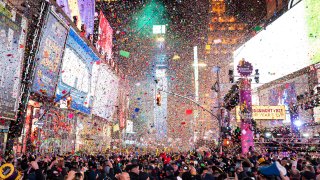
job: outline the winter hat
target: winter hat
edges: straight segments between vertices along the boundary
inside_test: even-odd
[[[275,176],[280,176],[280,172],[284,175],[288,174],[287,173],[286,169],[277,161],[276,162],[272,164],[269,166],[260,167],[259,170],[259,172],[263,175],[268,176],[277,175]]]

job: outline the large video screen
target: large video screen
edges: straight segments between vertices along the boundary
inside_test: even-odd
[[[107,65],[103,64],[101,64],[99,69],[98,76],[97,84],[95,90],[93,109],[92,113],[102,118],[110,120],[115,112],[116,110],[118,93],[119,83],[119,78],[113,73],[111,69],[109,69]]]
[[[71,108],[85,113],[90,114],[93,99],[92,80],[92,68],[94,63],[99,60],[99,58],[71,27],[67,40],[62,65],[56,96],[57,100],[61,99],[65,95],[70,92],[72,100]]]
[[[264,30],[258,34],[234,52],[234,68],[236,69],[239,61],[243,58],[252,63],[254,69],[259,69],[260,77],[260,84],[254,84],[253,87],[266,83],[298,70],[309,65],[320,61],[320,12],[315,9],[320,6],[320,1],[310,0],[306,0],[299,3],[271,24]]]
[[[65,44],[66,39],[68,34],[68,27],[63,24],[57,17],[54,12],[50,11],[47,17],[46,24],[43,28],[41,39],[38,51],[36,55],[36,59],[37,63],[36,62],[35,72],[32,90],[37,93],[45,96],[52,97],[55,95],[56,86],[58,81],[60,66],[63,55]]]
[[[0,2],[0,118],[7,119],[15,119],[16,113],[18,106],[20,94],[20,90],[22,73],[22,66],[24,57],[25,45],[27,29],[27,21],[26,19],[3,2]]]

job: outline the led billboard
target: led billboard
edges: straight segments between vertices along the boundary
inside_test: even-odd
[[[92,102],[93,98],[92,83],[92,68],[94,63],[99,60],[99,58],[71,27],[67,40],[63,59],[61,71],[58,85],[56,95],[57,100],[58,100],[67,93],[70,92],[72,99],[71,108],[85,113],[90,114],[91,110]]]
[[[55,95],[56,86],[58,81],[59,71],[61,62],[63,55],[65,43],[68,33],[68,27],[58,19],[54,12],[50,11],[47,16],[46,24],[43,28],[39,48],[36,55],[36,61],[35,73],[33,82],[32,91],[45,96],[52,97]]]
[[[24,55],[26,37],[27,29],[27,20],[22,16],[10,7],[4,3],[0,1],[0,118],[9,119],[15,119],[16,112],[17,110],[20,97],[20,89],[22,73],[22,67]]]
[[[113,31],[108,21],[105,17],[102,11],[100,11],[99,18],[99,34],[97,44],[97,48],[101,54],[106,56],[106,59],[111,59],[112,51],[112,41]]]
[[[234,52],[234,68],[236,69],[239,61],[243,58],[252,63],[254,69],[259,69],[260,77],[260,84],[254,84],[253,87],[256,87],[260,85],[274,80],[298,70],[311,64],[320,61],[320,21],[318,20],[320,17],[320,12],[314,10],[313,6],[319,7],[320,1],[306,0],[299,3],[271,24],[264,30],[258,34]]]
[[[110,120],[115,112],[116,111],[116,107],[118,103],[117,101],[119,85],[119,79],[106,64],[101,64],[99,70],[98,74],[98,78],[96,82],[97,84],[95,89],[93,107],[92,113],[102,118]]]
[[[81,25],[84,24],[86,27],[86,38],[89,34],[93,34],[94,28],[94,21],[95,5],[95,1],[93,0],[56,0],[57,4],[61,7],[68,17],[73,21],[73,17],[76,16],[78,21],[77,25],[78,29],[81,29]]]
[[[81,0],[78,2],[80,14],[81,19],[81,23],[86,25],[86,38],[89,34],[93,34],[94,28],[94,24],[95,6],[95,0]]]

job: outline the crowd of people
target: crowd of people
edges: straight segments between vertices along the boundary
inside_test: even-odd
[[[267,153],[263,154],[255,152],[250,152],[244,155],[240,154],[208,152],[196,152],[174,153],[146,153],[140,156],[137,152],[129,153],[108,153],[96,155],[80,155],[68,154],[63,156],[53,155],[48,155],[44,156],[38,155],[23,155],[20,157],[11,156],[2,162],[2,166],[9,164],[14,165],[15,171],[19,172],[21,178],[27,180],[117,180],[158,180],[162,179],[167,180],[222,180],[226,179],[247,180],[256,179],[265,180],[280,179],[285,180],[289,179],[296,180],[320,180],[320,158],[305,154],[303,156],[299,154],[290,153],[286,156],[280,155],[276,153]],[[0,179],[18,179],[7,168],[1,168]]]

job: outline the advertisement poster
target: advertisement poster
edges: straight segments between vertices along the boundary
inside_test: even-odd
[[[66,44],[59,81],[56,96],[56,100],[60,100],[66,94],[70,93],[72,99],[71,108],[89,114],[91,113],[92,102],[93,100],[92,80],[92,67],[99,58],[90,48],[80,37],[73,29],[70,29]]]
[[[81,26],[83,23],[86,27],[86,36],[87,38],[89,34],[93,34],[94,26],[95,3],[95,1],[93,0],[56,0],[57,4],[61,7],[68,17],[73,21],[73,17],[76,16],[78,21],[77,26],[79,30],[81,30]]]
[[[100,11],[99,18],[100,19],[99,24],[99,34],[97,44],[97,48],[98,50],[101,54],[106,56],[106,59],[111,59],[112,51],[112,41],[113,31],[108,21],[105,17],[102,11]]]
[[[93,114],[108,120],[112,120],[111,119],[116,111],[116,107],[118,103],[117,101],[119,84],[119,79],[106,64],[101,64],[100,67],[98,77],[95,94],[94,97],[93,110]]]
[[[95,5],[95,0],[81,0],[78,2],[80,14],[82,22],[80,23],[85,24],[86,28],[86,36],[87,38],[89,34],[93,34],[94,28],[94,23]]]
[[[259,85],[253,82],[251,87],[255,88],[264,84],[272,81],[294,72],[307,66],[313,63],[320,62],[320,30],[320,11],[315,10],[320,7],[320,1],[308,0],[299,2],[292,8],[240,47],[234,52],[234,68],[236,68],[237,63],[243,58],[252,63],[254,69],[259,69],[260,76]],[[238,75],[236,71],[235,76]]]
[[[285,107],[284,105],[280,105],[278,106],[252,106],[252,118],[256,120],[285,120],[286,118],[286,112]],[[236,116],[237,122],[241,122],[240,111],[240,107],[238,106],[236,106]]]
[[[62,9],[71,20],[71,14],[70,9],[68,4],[68,0],[56,0],[57,3]]]
[[[292,104],[296,103],[296,88],[295,83],[287,83],[282,85],[281,85],[269,90],[269,104],[272,105],[276,106],[279,105],[283,105],[285,106],[285,110],[288,111],[289,109],[290,104]],[[290,115],[288,112],[286,115],[286,121],[290,121]]]
[[[47,18],[46,24],[43,28],[41,40],[38,51],[36,57],[37,63],[35,68],[35,72],[32,90],[33,92],[49,97],[53,97],[55,94],[56,87],[58,80],[59,71],[63,54],[65,43],[68,33],[68,28],[58,20],[56,16],[51,11]]]
[[[82,21],[80,14],[79,8],[79,4],[78,0],[68,0],[68,4],[70,11],[70,18],[73,22],[73,17],[77,17],[78,22],[77,25],[77,26],[80,31],[81,27]]]
[[[0,117],[4,119],[10,119],[14,120],[18,106],[20,94],[20,89],[22,73],[22,67],[24,55],[25,45],[27,30],[27,21],[24,17],[17,13],[4,3],[0,2],[0,67]]]

